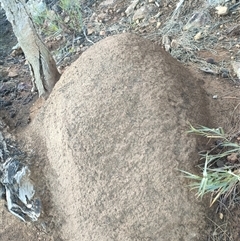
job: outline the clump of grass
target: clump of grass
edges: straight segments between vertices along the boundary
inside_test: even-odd
[[[82,18],[80,2],[79,0],[60,0],[58,4],[59,12],[54,11],[46,8],[44,11],[38,12],[33,17],[34,22],[39,30],[41,34],[43,34],[47,36],[51,36],[61,34],[65,32],[70,32],[74,34],[79,33],[80,33],[82,29]]]
[[[210,140],[212,139],[217,140],[217,145],[212,149],[201,155],[202,160],[204,160],[204,165],[201,167],[202,175],[196,175],[186,171],[181,170],[185,175],[185,177],[193,181],[190,185],[193,189],[197,189],[197,196],[202,198],[205,194],[210,193],[211,197],[210,206],[212,206],[216,201],[223,200],[227,203],[228,199],[234,200],[233,196],[239,193],[236,191],[239,185],[240,177],[240,165],[239,160],[233,163],[229,163],[227,159],[231,154],[235,154],[237,157],[240,153],[240,146],[236,137],[231,137],[224,133],[223,128],[217,128],[215,129],[202,126],[195,128],[190,124],[190,130],[187,132],[203,136]],[[220,159],[224,165],[218,167],[217,163]]]
[[[76,32],[81,32],[82,28],[82,18],[81,9],[80,5],[79,0],[60,0],[59,7],[60,5],[60,7],[66,15],[64,21],[70,29]]]

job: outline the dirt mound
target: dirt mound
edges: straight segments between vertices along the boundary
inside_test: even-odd
[[[160,46],[154,44],[149,41],[131,34],[125,34],[104,39],[87,50],[63,75],[33,125],[46,145],[49,163],[46,167],[54,203],[61,221],[60,233],[63,240],[104,240],[190,240],[206,240],[204,232],[206,225],[204,214],[205,209],[189,192],[177,169],[191,170],[197,157],[195,151],[197,143],[193,136],[186,136],[187,123],[209,125],[207,118],[209,115],[204,92],[195,77],[179,63],[162,50]]]

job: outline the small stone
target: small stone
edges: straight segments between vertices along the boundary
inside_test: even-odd
[[[64,66],[65,65],[69,65],[71,60],[71,58],[69,57],[65,57],[63,61]]]
[[[12,50],[15,50],[21,48],[18,42],[16,45],[12,47]]]
[[[68,17],[67,15],[64,19],[64,23],[69,23],[70,19],[69,15]]]
[[[224,16],[228,14],[229,12],[229,11],[228,7],[224,6],[218,6],[214,9],[218,10],[215,12],[220,16]]]
[[[139,0],[134,0],[125,11],[126,15],[128,16],[134,12],[134,10],[139,2]]]
[[[20,46],[19,48],[15,49],[14,48],[11,54],[11,55],[15,57],[16,56],[18,56],[24,53],[23,52]]]
[[[216,163],[217,167],[224,167],[224,161],[222,160],[218,160]]]
[[[98,14],[97,18],[98,22],[105,22],[107,18],[107,14],[105,13],[102,13]]]
[[[236,61],[232,61],[231,64],[235,73],[236,73],[238,78],[240,79],[240,62]]]
[[[16,70],[13,70],[8,73],[8,77],[13,78],[18,76],[18,72],[17,74]]]
[[[229,70],[225,68],[223,68],[219,71],[221,71],[221,73],[225,73],[229,74]]]
[[[148,15],[149,11],[148,7],[147,6],[143,6],[137,10],[136,11],[133,16],[133,21],[140,20],[144,18]]]
[[[179,44],[176,39],[173,39],[171,42],[171,48],[176,48],[180,45]]]
[[[236,163],[234,162],[238,161],[239,155],[238,153],[232,153],[228,156],[227,157],[227,161],[232,163]]]
[[[155,3],[155,0],[149,0],[149,3]]]
[[[59,34],[56,38],[57,41],[59,41],[63,38],[62,34]]]
[[[160,28],[161,24],[161,22],[157,22],[156,27],[156,28]]]
[[[197,41],[203,38],[202,32],[198,32],[194,37],[194,40]]]
[[[92,28],[88,28],[87,31],[87,35],[92,35],[90,34],[94,33],[94,29]]]
[[[105,35],[105,31],[103,30],[102,29],[99,33],[100,36],[104,36]]]
[[[163,35],[162,40],[162,44],[167,52],[169,52],[171,48],[171,41],[169,36],[165,35]]]
[[[225,72],[224,72],[221,74],[222,78],[228,78],[229,76],[229,74]]]
[[[102,2],[102,4],[101,2],[99,6],[101,7],[105,7],[111,5],[113,5],[114,4],[116,0],[106,0]]]
[[[114,10],[112,9],[108,9],[108,13],[111,14],[113,14]]]
[[[158,12],[154,17],[155,19],[156,17],[156,19],[160,17],[162,13],[160,12]]]
[[[215,62],[213,58],[208,58],[207,57],[206,62],[211,64],[215,64]]]
[[[152,23],[150,24],[156,23],[157,20],[156,19],[152,17],[152,18],[149,19],[149,23]]]
[[[213,95],[213,99],[217,99],[218,97],[218,95]]]

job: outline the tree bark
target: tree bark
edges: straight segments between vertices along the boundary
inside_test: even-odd
[[[52,90],[55,84],[59,79],[60,75],[57,69],[55,61],[47,48],[37,33],[32,20],[31,16],[28,11],[24,0],[0,0],[0,1],[8,19],[12,25],[14,34],[15,34],[29,64],[30,70],[32,74],[33,88],[37,88],[39,96],[47,97]]]

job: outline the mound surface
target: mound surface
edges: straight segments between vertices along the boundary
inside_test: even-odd
[[[193,124],[208,124],[206,119],[208,115],[205,94],[196,78],[179,63],[162,50],[160,46],[137,36],[128,33],[104,39],[90,48],[73,64],[66,70],[54,89],[42,111],[34,123],[34,127],[46,145],[49,164],[45,168],[48,175],[52,197],[61,221],[60,233],[63,240],[99,241],[116,240],[122,241],[135,240],[182,240],[186,241],[205,240],[204,231],[206,224],[204,216],[205,207],[198,203],[186,186],[185,180],[181,177],[177,169],[191,170],[196,159],[196,139],[186,134],[188,120]]]

